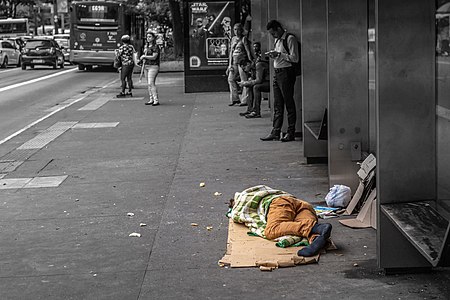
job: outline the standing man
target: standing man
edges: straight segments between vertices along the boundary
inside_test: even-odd
[[[275,71],[273,83],[274,99],[274,105],[273,128],[271,133],[265,137],[261,138],[262,141],[280,140],[283,142],[295,141],[296,107],[294,99],[294,87],[296,79],[295,71],[292,64],[299,61],[298,43],[295,36],[287,32],[277,20],[272,20],[267,23],[266,30],[275,38],[274,49],[268,52],[269,57],[273,60],[274,71]],[[286,106],[288,121],[288,127],[287,134],[280,139],[281,129],[283,122],[284,106]],[[289,49],[284,49],[286,44]]]

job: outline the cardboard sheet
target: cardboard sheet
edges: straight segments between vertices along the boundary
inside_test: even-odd
[[[227,246],[227,250],[225,255],[219,262],[219,264],[228,265],[233,268],[242,267],[259,267],[263,271],[270,271],[275,268],[284,267],[290,267],[301,264],[317,263],[319,259],[319,255],[311,257],[303,257],[297,256],[297,252],[301,247],[294,247],[280,248],[275,246],[275,242],[258,237],[247,235],[248,229],[245,225],[236,223],[230,219],[229,224]]]

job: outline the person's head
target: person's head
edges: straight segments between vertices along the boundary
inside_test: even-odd
[[[252,62],[250,60],[246,59],[241,59],[238,63],[242,68],[245,71],[243,72],[249,73],[252,67]]]
[[[198,18],[197,17],[196,22],[197,27],[202,27],[203,25],[203,19],[202,18]]]
[[[272,20],[270,21],[269,21],[266,27],[266,28],[269,32],[274,38],[279,38],[282,36],[285,31],[281,24],[276,20]]]
[[[121,38],[122,43],[127,44],[131,43],[130,42],[130,36],[128,35],[123,35]]]
[[[239,37],[241,37],[242,36],[244,31],[243,28],[242,24],[240,23],[236,23],[233,28],[234,34]]]
[[[253,45],[253,49],[256,54],[262,53],[261,52],[261,44],[258,40],[257,42],[254,42]]]
[[[215,15],[214,14],[210,14],[208,17],[209,22],[212,23],[215,19]]]
[[[223,18],[221,24],[225,25],[226,26],[232,26],[230,25],[231,23],[231,18],[226,16],[226,17]]]
[[[146,34],[146,40],[148,44],[152,44],[155,43],[156,39],[156,36],[152,31],[148,30]]]

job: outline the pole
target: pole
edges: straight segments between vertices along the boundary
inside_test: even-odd
[[[57,7],[57,0],[54,0],[53,4],[54,8],[54,33],[57,34],[58,32],[58,24],[57,20],[58,21],[57,17],[58,12]]]

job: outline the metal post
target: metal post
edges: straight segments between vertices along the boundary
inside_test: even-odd
[[[54,6],[54,21],[53,19],[54,27],[54,33],[57,34],[58,32],[57,11],[58,13],[57,6],[57,0],[54,0],[53,4]]]

